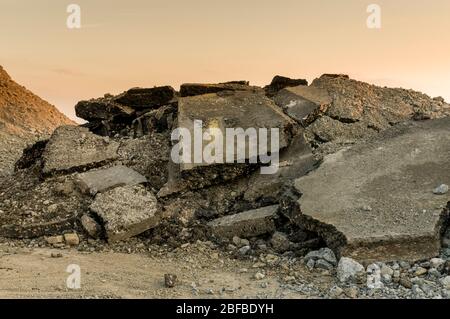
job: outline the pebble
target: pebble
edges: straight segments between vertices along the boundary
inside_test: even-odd
[[[405,287],[404,288],[410,289],[414,286],[413,285],[410,279],[406,277],[402,277],[399,282],[401,286]]]
[[[344,292],[344,290],[338,286],[335,286],[331,288],[329,294],[333,297],[335,298],[341,296]]]
[[[358,288],[354,287],[350,287],[350,288],[345,289],[345,293],[347,297],[354,299],[358,297],[359,293]]]
[[[446,276],[446,277],[441,279],[440,282],[444,288],[444,289],[449,290],[450,290],[450,276]]]
[[[315,261],[312,259],[308,260],[308,261],[306,265],[306,266],[311,272],[314,269],[315,265]]]
[[[242,255],[246,255],[251,249],[251,247],[249,246],[244,246],[239,249],[239,253]]]
[[[432,268],[439,269],[445,264],[445,260],[440,258],[434,258],[430,260],[430,265]]]
[[[322,269],[330,271],[333,270],[334,266],[328,262],[322,259],[319,259],[319,260],[315,262],[315,268]]]
[[[255,279],[257,280],[261,280],[265,278],[265,274],[264,274],[261,272],[257,272],[254,276]]]
[[[165,274],[164,277],[165,287],[167,288],[171,288],[175,287],[175,286],[177,282],[177,276],[173,274]]]
[[[358,283],[366,281],[366,275],[365,268],[361,264],[354,260],[346,257],[342,257],[339,262],[337,269],[337,276],[340,282],[345,283]]]
[[[79,245],[80,241],[78,235],[75,233],[67,233],[69,234],[64,234],[64,239],[67,245],[71,246],[75,246]]]
[[[63,236],[50,236],[45,238],[46,242],[51,245],[60,244],[64,242],[64,240]]]
[[[211,258],[214,259],[218,259],[219,258],[219,254],[216,252],[215,252],[211,254]]]
[[[445,184],[443,184],[439,186],[433,190],[433,193],[437,195],[443,195],[447,193],[448,193],[449,189],[449,186]]]
[[[426,272],[428,272],[426,268],[420,267],[418,267],[414,274],[416,275],[414,276],[422,276],[426,274],[428,273]]]
[[[296,278],[293,276],[286,276],[284,279],[285,282],[287,283],[291,283],[296,281]]]

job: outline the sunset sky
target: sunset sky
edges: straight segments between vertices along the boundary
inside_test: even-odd
[[[233,80],[248,80],[255,85],[266,85],[275,74],[311,80],[323,73],[347,73],[353,78],[381,85],[410,88],[422,91],[432,96],[442,96],[450,101],[450,0],[391,0],[385,1],[337,0],[229,0],[225,1],[207,0],[32,0],[0,0],[0,63],[16,81],[55,105],[74,119],[73,107],[79,100],[102,96],[105,92],[117,94],[131,87],[149,87],[169,84],[177,89],[182,82],[213,82]],[[367,6],[373,2],[381,6],[382,29],[370,29],[366,27]],[[75,3],[81,6],[82,29],[67,29],[67,5]]]

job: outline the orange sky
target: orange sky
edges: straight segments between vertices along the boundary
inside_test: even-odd
[[[346,73],[354,78],[382,85],[419,89],[432,96],[441,95],[450,101],[450,0],[369,0],[310,0],[226,0],[119,0],[0,0],[0,62],[15,80],[57,106],[69,116],[74,117],[73,107],[79,100],[101,96],[105,93],[118,93],[135,86],[146,87],[167,84],[177,87],[184,82],[212,82],[232,80],[247,80],[256,85],[266,85],[275,74],[311,80],[323,73]],[[71,3],[80,4],[82,12],[82,27],[79,31],[66,28],[66,6]],[[380,4],[382,11],[382,29],[376,30],[366,28],[366,7],[372,3]]]

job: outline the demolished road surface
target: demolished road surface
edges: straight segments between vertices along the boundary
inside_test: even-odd
[[[129,186],[119,187],[103,193],[99,193],[90,208],[90,210],[103,220],[108,242],[114,242],[126,239],[139,234],[149,229],[154,227],[158,224],[159,220],[157,201],[154,195],[141,186]]]
[[[365,262],[385,260],[419,260],[439,255],[441,233],[449,214],[448,209],[444,209],[450,201],[449,195],[433,195],[433,189],[443,183],[450,184],[450,117],[439,120],[402,124],[383,133],[376,139],[369,140],[349,149],[345,149],[335,154],[327,156],[319,168],[308,175],[296,180],[296,188],[303,194],[299,201],[301,212],[297,217],[298,222],[321,235],[328,245],[340,254]]]

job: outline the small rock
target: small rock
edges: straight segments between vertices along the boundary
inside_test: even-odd
[[[234,236],[232,240],[234,245],[239,248],[243,247],[244,246],[249,246],[250,243],[249,242],[247,239],[242,239],[237,236]]]
[[[265,274],[261,273],[262,272],[257,272],[254,276],[255,279],[257,280],[261,280],[265,278]]]
[[[93,218],[88,215],[84,214],[81,218],[80,220],[83,227],[86,232],[93,238],[97,238],[101,228],[99,224]]]
[[[251,267],[256,268],[262,268],[266,266],[266,264],[261,262],[258,262],[252,265],[254,266]]]
[[[440,258],[434,258],[430,260],[430,264],[432,268],[434,268],[438,270],[442,268],[443,268],[444,264],[445,264],[445,260]]]
[[[383,283],[381,281],[381,271],[380,267],[376,264],[375,263],[368,266],[367,269],[368,276],[367,277],[367,287],[370,289],[379,289],[384,287]]]
[[[173,274],[165,274],[164,277],[165,287],[167,288],[171,288],[175,287],[175,286],[177,282],[177,276]]]
[[[271,254],[267,254],[265,257],[263,261],[268,264],[274,264],[279,261],[280,258],[278,256]]]
[[[354,260],[346,257],[342,257],[339,262],[337,269],[337,276],[340,282],[345,283],[361,283],[365,282],[366,278],[366,274],[365,269],[361,264]]]
[[[242,255],[246,255],[251,249],[251,247],[249,246],[244,246],[239,249],[239,253]]]
[[[446,277],[441,279],[440,282],[444,288],[444,289],[449,290],[450,290],[450,276],[446,276]]]
[[[52,252],[51,254],[51,258],[61,258],[63,255],[60,253]]]
[[[428,270],[422,267],[418,267],[414,274],[416,275],[414,276],[422,276],[426,274],[427,274],[428,271],[426,271]]]
[[[382,274],[381,279],[382,277],[382,282],[386,284],[391,283],[392,281],[392,276],[388,274]]]
[[[211,254],[211,259],[218,259],[219,258],[219,254],[216,252],[215,252]]]
[[[53,204],[49,206],[48,207],[47,209],[48,213],[53,214],[57,212],[58,210],[58,206],[57,204]]]
[[[315,265],[315,261],[313,259],[309,259],[306,264],[307,268],[311,271],[314,269]]]
[[[47,243],[51,245],[60,244],[64,242],[64,237],[62,236],[52,236],[50,237],[46,237],[45,239]]]
[[[289,283],[295,282],[296,278],[293,276],[287,276],[284,278],[284,282]]]
[[[402,262],[399,262],[400,267],[403,269],[410,269],[411,267],[410,263],[405,261],[400,261]]]
[[[346,289],[345,290],[345,295],[350,298],[354,299],[358,297],[359,293],[358,289],[355,287],[351,287]]]
[[[399,284],[404,287],[408,289],[410,289],[414,286],[413,285],[410,279],[406,277],[401,277],[403,278],[400,278]]]
[[[446,194],[449,190],[449,186],[445,184],[443,184],[439,186],[433,190],[433,193],[437,195],[442,195]]]
[[[392,276],[394,274],[394,270],[390,267],[385,264],[383,264],[380,270],[382,276],[383,275],[387,275]]]
[[[291,243],[289,240],[287,235],[283,233],[279,232],[275,232],[272,236],[270,242],[274,250],[279,253],[283,253],[289,250],[291,245]]]
[[[442,275],[441,274],[437,269],[433,268],[431,268],[428,272],[429,275],[433,277],[438,278]]]
[[[67,245],[71,246],[75,246],[79,245],[79,238],[77,234],[75,233],[67,233],[69,234],[64,234],[64,239]]]
[[[328,262],[323,259],[320,259],[315,262],[315,268],[320,269],[328,270],[329,271],[333,270],[334,266]]]
[[[337,260],[335,255],[333,251],[331,249],[327,248],[321,248],[320,250],[314,251],[309,252],[304,258],[307,263],[311,258],[315,261],[322,259],[326,261],[334,266],[337,264]]]
[[[334,298],[341,296],[344,292],[343,289],[338,286],[335,286],[331,288],[329,294]]]

